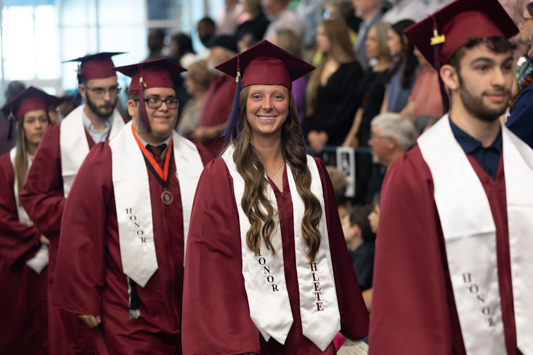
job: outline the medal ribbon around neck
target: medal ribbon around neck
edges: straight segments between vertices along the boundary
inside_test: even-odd
[[[155,173],[156,176],[165,189],[168,185],[169,179],[170,164],[172,152],[173,143],[173,139],[172,134],[166,156],[165,154],[164,170],[163,171],[150,153],[142,143],[138,137],[132,124],[132,129],[133,135],[138,145],[142,152],[144,157],[150,164],[150,166]]]

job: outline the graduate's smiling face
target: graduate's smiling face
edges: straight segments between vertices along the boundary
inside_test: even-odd
[[[128,103],[128,109],[129,113],[134,119],[134,123],[139,122],[139,104],[144,104],[150,125],[151,133],[142,135],[144,139],[148,141],[152,139],[156,141],[163,141],[170,136],[177,122],[178,116],[178,107],[169,107],[165,100],[176,101],[175,90],[172,88],[160,88],[149,88],[144,90],[144,99],[152,100],[152,102],[137,101],[129,100]],[[154,108],[159,104],[159,108]]]
[[[503,39],[490,47],[485,41],[480,43],[469,49],[465,49],[458,66],[451,61],[453,65],[447,64],[442,67],[441,75],[445,84],[451,89],[453,94],[460,103],[467,113],[480,120],[490,122],[497,120],[507,109],[514,78],[513,73],[513,59],[511,49],[507,50]],[[493,46],[500,46],[497,52],[491,48]]]
[[[247,121],[250,126],[252,135],[252,139],[256,136],[281,138],[281,130],[289,114],[289,90],[285,86],[279,85],[250,85],[246,102],[246,115]]]

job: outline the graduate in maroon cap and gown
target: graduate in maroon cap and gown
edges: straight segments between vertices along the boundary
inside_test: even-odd
[[[159,59],[114,69],[132,77],[129,93],[128,110],[134,118],[113,140],[97,145],[89,154],[82,166],[67,200],[63,219],[52,302],[54,306],[79,315],[94,331],[97,354],[181,354],[181,310],[185,244],[196,186],[204,166],[212,158],[206,148],[181,137],[173,130],[177,122],[179,101],[176,97],[171,76],[184,71],[179,65],[167,59]]]
[[[2,317],[0,324],[0,354],[48,354],[47,299],[47,272],[49,240],[36,228],[19,202],[19,195],[39,142],[51,123],[47,113],[49,105],[57,106],[62,100],[30,86],[1,109],[7,115],[12,115],[17,122],[17,144],[10,152],[0,157],[0,313]]]
[[[418,139],[418,145],[391,165],[384,180],[381,200],[379,225],[376,246],[372,312],[369,340],[369,355],[409,354],[414,355],[438,355],[463,354],[474,355],[533,355],[533,262],[531,258],[533,254],[533,151],[498,120],[507,108],[513,80],[512,45],[507,40],[519,31],[497,0],[459,0],[404,31],[407,37],[437,69],[444,83],[450,90],[453,104],[450,111]]]
[[[231,144],[221,156],[206,167],[199,183],[192,213],[186,256],[183,315],[183,348],[185,354],[335,354],[333,340],[339,331],[352,340],[362,339],[367,335],[368,315],[343,237],[332,186],[323,162],[306,155],[300,131],[297,109],[290,92],[291,82],[311,71],[313,67],[265,40],[216,68],[239,80],[234,109],[226,130],[226,139],[231,138]]]
[[[54,280],[54,274],[62,217],[65,201],[80,166],[92,147],[97,143],[115,137],[126,122],[115,108],[118,98],[119,88],[111,57],[119,53],[98,53],[73,60],[80,62],[78,77],[80,84],[78,89],[86,103],[75,109],[58,125],[52,125],[43,138],[27,177],[27,181],[20,195],[21,203],[36,226],[50,241],[49,251],[50,261],[48,269],[48,284],[50,293]],[[90,330],[81,321],[71,314],[54,308],[49,308],[49,319],[50,352],[54,354],[93,354],[93,348]]]

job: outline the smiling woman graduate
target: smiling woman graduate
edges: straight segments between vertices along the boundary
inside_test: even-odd
[[[236,99],[225,133],[231,142],[221,157],[206,166],[199,183],[191,217],[185,269],[183,319],[183,349],[185,354],[334,354],[333,338],[340,331],[353,340],[367,336],[368,316],[344,241],[332,187],[323,162],[306,155],[301,135],[296,107],[290,91],[292,81],[310,72],[313,67],[266,41],[262,42],[216,68],[238,79]]]

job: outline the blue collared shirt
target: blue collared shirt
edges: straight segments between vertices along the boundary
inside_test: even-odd
[[[83,122],[84,126],[95,143],[104,142],[107,140],[113,122],[113,118],[114,112],[109,116],[106,122],[106,127],[104,131],[100,133],[99,131],[95,129],[94,125],[84,112],[82,110],[82,114]]]
[[[502,148],[502,134],[501,130],[492,144],[486,148],[482,146],[482,143],[469,135],[450,120],[449,121],[453,133],[457,141],[464,151],[475,159],[490,177],[495,181],[499,163]]]

